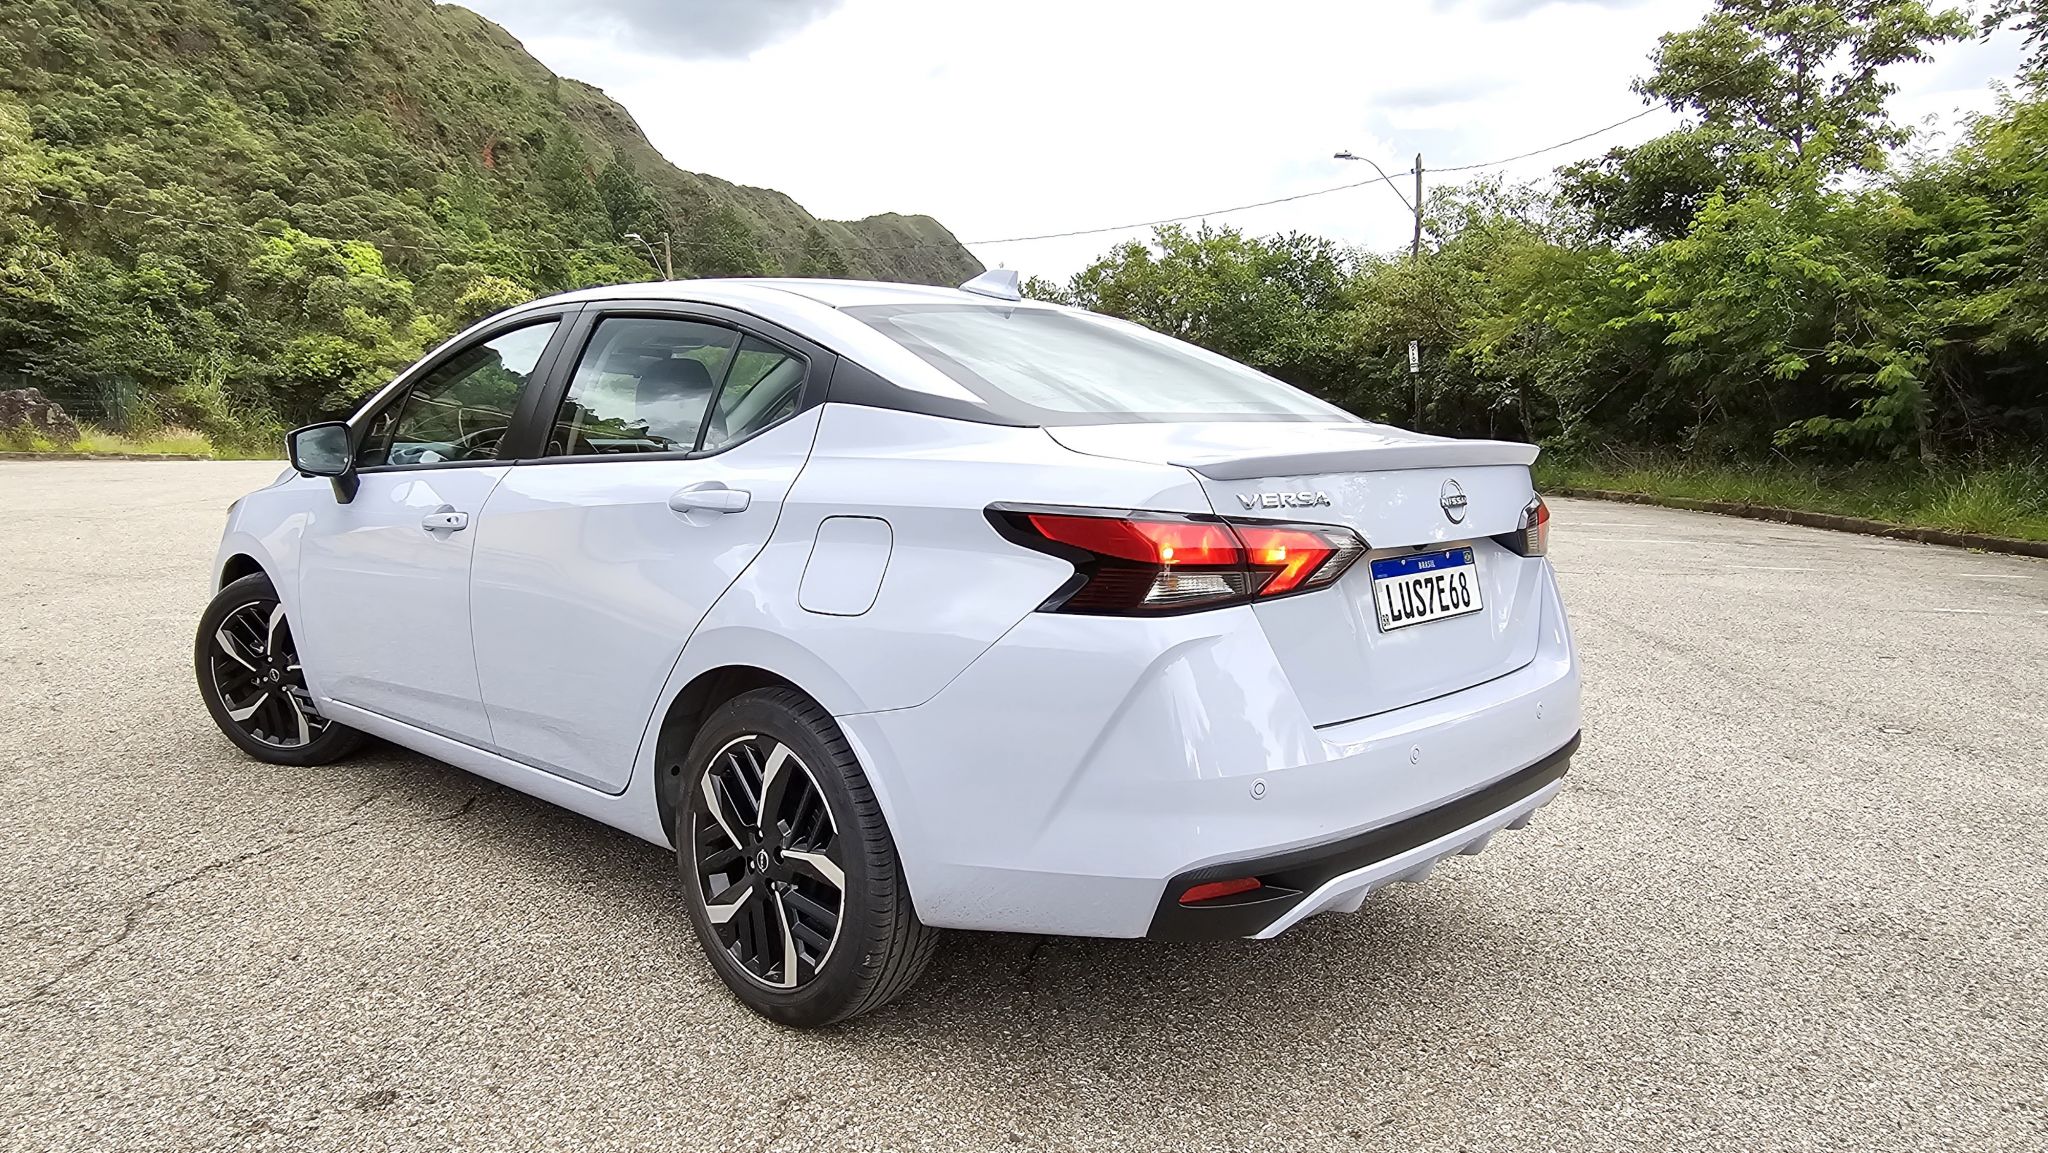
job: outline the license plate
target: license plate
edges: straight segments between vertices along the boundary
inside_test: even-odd
[[[1474,549],[1469,546],[1379,559],[1370,562],[1373,590],[1381,631],[1390,631],[1426,622],[1478,612],[1482,607]]]

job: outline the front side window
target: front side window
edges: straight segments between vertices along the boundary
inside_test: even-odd
[[[510,426],[523,390],[560,322],[551,320],[509,331],[459,352],[419,380],[401,401],[385,406],[372,420],[355,458],[359,467],[394,465],[426,465],[496,458],[501,440]]]
[[[693,320],[645,318],[609,318],[599,322],[577,366],[573,381],[553,424],[545,454],[552,456],[692,451],[710,416],[718,428],[715,398],[730,363],[738,334],[732,329]]]
[[[849,308],[842,311],[878,330],[980,397],[992,410],[1035,423],[1057,424],[1233,419],[1352,422],[1356,418],[1278,380],[1226,358],[1134,325],[1068,309],[966,305],[892,305]]]

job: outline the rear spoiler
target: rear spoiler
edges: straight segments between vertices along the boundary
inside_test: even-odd
[[[1216,480],[1239,480],[1265,477],[1354,472],[1378,472],[1416,469],[1510,465],[1526,467],[1535,461],[1541,449],[1531,444],[1485,440],[1447,439],[1430,443],[1390,444],[1352,448],[1311,447],[1304,450],[1241,455],[1210,454],[1197,450],[1175,453],[1169,462]]]

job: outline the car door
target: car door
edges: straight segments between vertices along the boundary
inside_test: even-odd
[[[306,663],[322,696],[468,743],[488,746],[491,734],[481,698],[470,632],[469,574],[476,518],[510,466],[500,453],[529,381],[541,378],[564,334],[564,315],[529,315],[481,333],[412,374],[412,380],[353,421],[358,484],[353,500],[318,506],[303,535],[298,630]]]
[[[651,304],[590,310],[579,320],[573,371],[558,373],[557,401],[536,415],[532,444],[492,493],[480,518],[472,574],[472,612],[482,695],[500,752],[607,793],[624,790],[655,700],[695,625],[768,542],[787,492],[808,456],[832,356],[787,332],[717,309],[664,309]]]

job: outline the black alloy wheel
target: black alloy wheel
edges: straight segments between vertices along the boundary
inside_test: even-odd
[[[298,748],[311,744],[330,724],[311,701],[281,602],[251,602],[233,609],[215,630],[210,669],[215,690],[226,708],[229,719],[253,739],[282,748]]]
[[[738,999],[760,1014],[785,1025],[806,1027],[830,1024],[884,1006],[907,989],[927,964],[939,934],[918,921],[886,821],[864,772],[835,721],[818,703],[791,687],[750,689],[714,709],[692,736],[687,753],[666,768],[677,778],[673,832],[687,914],[713,968]]]
[[[259,759],[278,764],[308,765],[326,763],[347,754],[360,744],[363,735],[322,715],[310,694],[285,610],[268,578],[258,573],[225,586],[203,614],[195,643],[195,670],[202,696],[219,728],[239,747]]]
[[[794,989],[815,978],[831,957],[844,913],[846,876],[836,852],[837,831],[829,807],[811,771],[786,743],[754,732],[731,739],[712,755],[699,778],[690,812],[700,898],[719,943],[746,976],[770,989]]]

